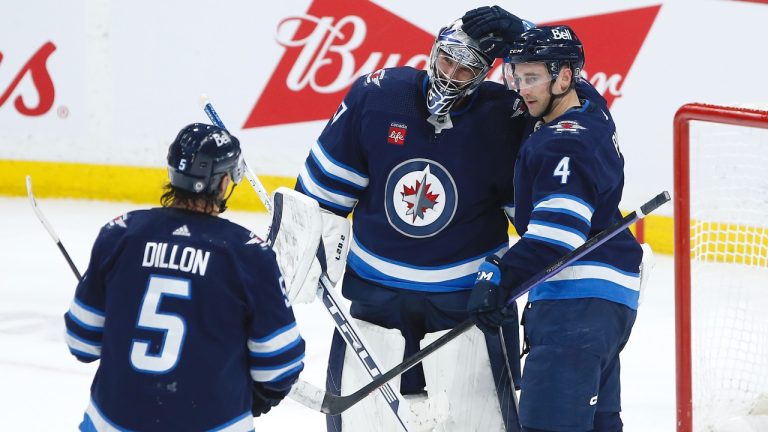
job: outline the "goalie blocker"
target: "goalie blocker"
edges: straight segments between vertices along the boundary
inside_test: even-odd
[[[315,299],[321,275],[325,274],[334,287],[343,273],[349,248],[350,224],[348,220],[321,209],[314,199],[288,188],[282,187],[276,190],[273,195],[274,212],[268,238],[268,242],[276,252],[278,263],[285,281],[287,298],[291,304],[311,303]]]

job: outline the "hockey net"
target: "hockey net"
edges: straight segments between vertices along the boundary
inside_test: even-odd
[[[675,117],[675,253],[676,287],[677,412],[679,432],[768,430],[768,384],[768,171],[768,111],[696,104],[680,107]]]

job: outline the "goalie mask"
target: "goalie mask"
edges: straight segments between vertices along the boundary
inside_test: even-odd
[[[239,140],[223,129],[215,126],[199,123],[195,123],[187,126],[181,130],[169,148],[167,158],[169,179],[172,186],[179,189],[197,194],[201,193],[216,195],[223,175],[228,174],[234,184],[238,184],[242,179],[244,170]]]
[[[427,94],[427,108],[431,115],[442,116],[447,114],[457,100],[472,93],[482,82],[490,71],[494,59],[488,57],[483,54],[477,42],[471,38],[461,29],[462,21],[456,20],[448,26],[441,29],[432,48],[428,67],[429,87]]]

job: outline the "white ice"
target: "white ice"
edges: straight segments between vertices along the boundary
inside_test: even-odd
[[[0,368],[0,431],[76,431],[89,398],[89,386],[97,364],[82,364],[69,354],[63,338],[63,314],[67,311],[76,284],[75,278],[55,245],[35,216],[27,200],[20,198],[0,198],[0,205]],[[670,256],[659,256],[629,343],[622,354],[622,376],[623,418],[627,432],[673,431],[675,426],[673,262]],[[142,207],[133,204],[45,199],[38,199],[39,204],[80,270],[85,270],[93,240],[104,223],[125,212]],[[320,387],[324,384],[327,351],[333,326],[325,309],[320,304],[298,305],[295,309],[301,332],[307,342],[306,366],[301,378]],[[256,431],[325,431],[324,416],[287,399],[268,414],[254,420]],[[261,234],[265,232],[269,220],[265,214],[228,212],[224,216]]]

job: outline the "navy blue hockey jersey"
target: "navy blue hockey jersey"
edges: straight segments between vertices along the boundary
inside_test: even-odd
[[[251,411],[251,379],[263,383],[272,390],[287,393],[303,367],[304,345],[282,287],[282,281],[273,252],[248,230],[224,219],[197,212],[170,208],[157,208],[127,213],[104,226],[94,244],[88,269],[65,316],[69,350],[81,361],[101,360],[91,387],[91,401],[84,426],[100,430],[140,430],[144,431],[199,430],[253,431]]]
[[[354,84],[312,148],[298,179],[297,189],[319,201],[324,208],[346,217],[353,210],[353,234],[347,267],[362,278],[390,287],[421,291],[442,292],[471,289],[478,266],[485,257],[508,246],[508,220],[503,209],[513,205],[512,168],[525,124],[522,105],[516,94],[493,82],[484,82],[468,99],[467,103],[451,112],[452,128],[436,133],[433,125],[427,122],[425,95],[428,83],[427,73],[407,67],[378,70],[362,77]]]
[[[581,108],[571,110],[550,122],[542,124],[523,143],[515,168],[515,227],[522,237],[503,257],[504,273],[511,271],[516,279],[523,281],[582,244],[591,236],[603,230],[622,217],[618,208],[624,184],[624,160],[619,148],[614,123],[603,98],[590,86],[581,86],[579,94],[587,94],[589,100],[582,100]],[[642,249],[628,228],[529,293],[529,300],[580,298],[600,298],[623,304],[636,310],[639,294],[639,267],[642,257]]]

